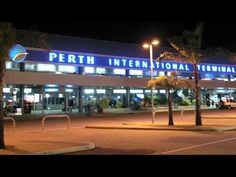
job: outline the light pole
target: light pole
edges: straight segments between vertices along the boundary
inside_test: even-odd
[[[150,43],[146,43],[142,46],[146,49],[150,48],[149,49],[150,53],[150,76],[152,81],[153,79],[153,46],[157,46],[159,43],[159,41],[158,40],[154,40],[149,44]],[[154,106],[154,102],[153,93],[153,86],[151,89],[151,98],[152,114],[152,123],[155,123]]]

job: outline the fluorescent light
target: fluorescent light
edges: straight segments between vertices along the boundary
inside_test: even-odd
[[[115,89],[114,88],[113,93],[120,93],[125,94],[126,93],[126,89]]]
[[[12,67],[12,62],[6,62],[6,69],[11,69]]]
[[[60,93],[59,96],[59,98],[63,98],[63,94]]]
[[[99,94],[105,94],[106,92],[106,90],[104,89],[96,89],[96,93]]]
[[[58,88],[45,88],[45,92],[58,92]]]
[[[49,87],[57,87],[59,85],[53,84],[47,84],[44,86]]]
[[[56,66],[52,64],[37,64],[37,71],[56,71]]]
[[[121,75],[125,75],[126,72],[125,69],[114,69],[113,72],[113,74]]]
[[[94,73],[94,67],[84,67],[84,72],[87,73]]]
[[[4,87],[3,89],[3,93],[10,93],[10,88],[8,88]]]
[[[129,75],[143,75],[143,71],[141,70],[129,70]]]
[[[86,89],[84,90],[85,94],[94,94],[94,89]]]
[[[151,90],[146,90],[143,92],[147,93],[151,93]],[[153,90],[153,93],[157,93],[157,90]]]
[[[73,89],[69,88],[67,88],[66,87],[65,92],[73,92]]]
[[[59,65],[58,70],[58,71],[70,73],[75,73],[76,71],[76,67],[74,66],[63,65]]]
[[[166,90],[160,90],[160,93],[166,93]]]
[[[130,93],[135,94],[140,93],[138,94],[143,93],[143,90],[130,90]]]

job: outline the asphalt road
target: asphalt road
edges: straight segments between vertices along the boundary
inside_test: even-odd
[[[74,118],[71,122],[72,129],[69,135],[65,136],[71,140],[75,139],[84,142],[91,142],[95,144],[96,148],[93,150],[81,152],[77,152],[66,154],[67,155],[151,155],[176,155],[174,154],[183,155],[236,155],[236,131],[212,132],[171,131],[149,130],[128,130],[106,129],[94,129],[84,128],[85,125],[98,124],[122,124],[122,122],[133,121],[139,122],[142,121],[151,121],[151,117],[149,113],[143,113],[141,114],[126,114],[110,117],[94,117]],[[36,131],[40,130],[41,123],[39,119],[32,121],[27,121],[17,122],[17,131]],[[66,127],[65,121],[61,120],[49,120],[46,125],[46,129],[52,131]],[[185,121],[194,124],[193,112],[187,112],[183,120],[181,120],[179,112],[174,114],[174,118],[175,122]],[[222,114],[227,115],[236,115],[236,110],[212,110],[203,112],[203,114],[216,115]],[[223,123],[232,126],[236,126],[236,119],[229,120],[225,120],[210,120],[218,124]],[[158,116],[157,122],[167,122],[167,113],[160,113]],[[8,122],[6,126],[6,133],[11,133],[11,124]],[[205,119],[202,123],[206,123]]]
[[[78,152],[66,154],[69,155],[122,155],[150,155],[148,154],[157,155],[176,155],[174,154],[183,155],[236,155],[236,132],[216,132],[212,133],[208,132],[202,133],[204,132],[170,131],[153,131],[131,130],[90,130],[90,133],[96,132],[96,136],[91,136],[89,140],[96,144],[96,148],[93,150],[85,152]]]

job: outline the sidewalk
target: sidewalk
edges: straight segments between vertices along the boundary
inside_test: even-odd
[[[0,150],[0,155],[54,155],[67,153],[74,152],[90,150],[95,148],[94,144],[90,142],[82,142],[80,141],[76,138],[74,133],[69,132],[65,130],[61,130],[57,129],[59,130],[49,131],[43,133],[39,130],[37,130],[29,132],[5,133],[5,139],[6,149],[4,150]]]
[[[92,117],[105,117],[107,116],[111,117],[119,115],[128,114],[134,114],[151,113],[151,108],[143,109],[135,111],[130,109],[131,108],[117,108],[113,109],[104,109],[104,113],[102,114],[100,114],[96,112],[92,113]],[[72,112],[74,113],[68,112],[62,112],[60,113],[42,114],[33,114],[15,115],[9,115],[9,117],[12,117],[17,120],[27,120],[31,119],[33,120],[42,119],[43,116],[50,115],[59,114],[68,115],[71,117],[79,117],[83,118],[88,116],[87,115],[86,113]],[[179,112],[183,111],[186,112],[190,112],[194,110],[196,108],[192,107],[185,107],[181,108],[173,108],[173,112]],[[155,106],[155,112],[158,113],[166,113],[168,112],[168,108],[166,107],[160,107],[156,108]],[[214,110],[216,108],[208,107],[202,107],[201,110],[204,111],[210,110]]]

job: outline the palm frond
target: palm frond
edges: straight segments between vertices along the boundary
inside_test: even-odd
[[[169,52],[165,52],[161,54],[160,57],[157,58],[157,61],[161,61],[160,62],[164,60],[174,61],[179,62],[186,62],[186,59],[188,62],[188,59],[184,56],[180,54],[176,53]]]

